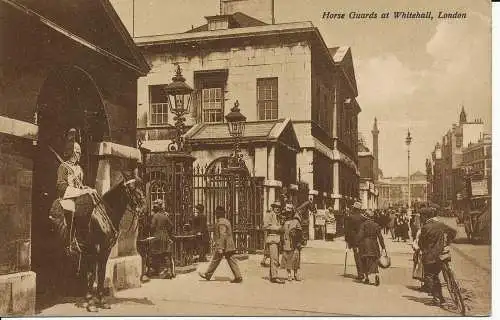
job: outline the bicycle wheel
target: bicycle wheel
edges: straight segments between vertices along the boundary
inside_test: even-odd
[[[454,274],[448,262],[444,262],[443,265],[443,275],[447,284],[450,294],[454,303],[458,310],[461,315],[465,315],[466,311],[465,303],[464,302],[459,285],[455,278]]]

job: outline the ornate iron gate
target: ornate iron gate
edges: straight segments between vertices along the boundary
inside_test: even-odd
[[[263,248],[264,244],[263,237],[263,233],[261,229],[263,213],[263,182],[264,178],[258,177],[251,177],[248,173],[238,174],[225,172],[221,167],[211,169],[207,167],[202,168],[198,166],[193,170],[193,195],[194,203],[199,203],[204,205],[210,230],[212,230],[215,223],[215,210],[217,206],[221,206],[225,208],[226,212],[226,216],[232,223],[235,240],[238,253],[251,253]]]

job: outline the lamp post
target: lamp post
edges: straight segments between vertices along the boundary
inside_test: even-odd
[[[173,120],[175,121],[176,135],[171,144],[169,144],[168,151],[184,151],[184,146],[183,135],[185,131],[185,118],[184,116],[190,112],[190,107],[192,92],[194,91],[190,86],[185,83],[185,79],[182,75],[180,66],[177,64],[176,75],[172,78],[173,82],[165,86],[164,90],[168,97],[167,102],[171,113],[175,115]]]
[[[234,106],[231,110],[225,117],[227,123],[230,136],[235,139],[235,143],[233,148],[233,152],[229,158],[227,170],[236,173],[245,171],[245,166],[242,154],[240,148],[240,140],[244,133],[246,120],[246,117],[240,112],[238,99],[234,104]]]
[[[185,115],[190,113],[190,106],[192,98],[193,88],[186,84],[186,79],[183,77],[181,67],[177,65],[174,76],[171,83],[163,87],[163,91],[167,96],[167,103],[170,111],[174,116],[175,135],[163,156],[165,163],[163,175],[166,177],[164,181],[169,192],[169,197],[166,202],[173,215],[175,233],[179,236],[189,232],[189,227],[188,223],[189,217],[192,212],[193,201],[192,188],[192,169],[195,158],[190,154],[184,142],[184,134],[186,130],[185,123]],[[190,260],[189,253],[185,252],[181,249],[181,253],[180,264],[188,264]],[[178,238],[181,242],[186,239]]]
[[[410,145],[412,141],[410,130],[408,128],[408,132],[406,137],[405,142],[407,146],[408,160],[408,205],[408,211],[411,212],[411,192],[410,173]]]

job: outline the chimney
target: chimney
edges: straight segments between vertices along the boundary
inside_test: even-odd
[[[240,12],[259,20],[265,23],[270,24],[275,24],[274,9],[274,0],[221,0],[220,5],[220,11],[222,15],[230,15],[235,13]]]

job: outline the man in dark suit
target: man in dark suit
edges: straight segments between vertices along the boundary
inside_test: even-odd
[[[194,214],[191,223],[193,230],[197,236],[197,252],[199,256],[199,262],[207,262],[206,256],[209,250],[209,245],[210,237],[208,227],[207,218],[204,212],[204,206],[201,204],[197,204],[194,209]]]
[[[366,219],[362,214],[361,207],[362,207],[360,202],[355,202],[349,216],[345,217],[345,241],[347,242],[348,248],[353,250],[354,257],[357,271],[357,279],[361,281],[364,278],[363,273],[361,266],[361,260],[359,254],[358,245],[356,242],[356,237],[359,231],[361,225]]]
[[[232,283],[240,283],[243,281],[237,261],[234,256],[236,249],[233,238],[233,234],[230,221],[225,218],[225,210],[222,206],[217,206],[215,213],[217,220],[214,230],[215,253],[206,272],[198,274],[204,279],[210,280],[212,276],[222,259],[225,258],[234,276]]]
[[[434,298],[434,302],[440,304],[444,303],[439,275],[442,267],[440,256],[444,249],[456,236],[457,231],[436,219],[436,211],[430,211],[424,216],[425,222],[421,229],[418,246],[422,252],[422,259],[424,271],[424,280],[425,284]]]

